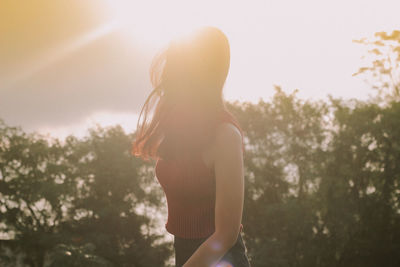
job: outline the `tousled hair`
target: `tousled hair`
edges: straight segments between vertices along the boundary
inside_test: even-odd
[[[180,157],[189,157],[200,149],[205,147],[213,138],[217,124],[222,121],[229,121],[239,129],[242,135],[242,148],[243,146],[243,133],[237,120],[226,108],[223,98],[223,89],[230,65],[230,49],[228,40],[224,33],[216,27],[206,26],[197,29],[190,34],[173,40],[164,48],[159,51],[154,57],[150,67],[150,78],[153,88],[142,108],[138,119],[135,139],[132,143],[132,154],[145,160],[162,158],[169,159]],[[154,115],[149,120],[149,114],[154,107]],[[143,116],[143,123],[139,123]]]

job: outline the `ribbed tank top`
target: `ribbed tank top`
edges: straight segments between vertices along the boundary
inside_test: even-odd
[[[163,189],[167,200],[168,216],[165,228],[168,232],[178,237],[191,239],[209,237],[215,230],[215,203],[216,185],[214,168],[209,168],[204,162],[200,152],[189,161],[171,160],[158,158],[155,167],[155,171],[156,177]],[[239,230],[244,229],[242,223]]]

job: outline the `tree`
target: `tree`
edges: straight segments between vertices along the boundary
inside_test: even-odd
[[[162,266],[171,253],[171,245],[159,242],[160,236],[148,231],[151,221],[146,214],[140,214],[138,207],[143,204],[150,206],[159,204],[158,199],[154,192],[146,192],[148,174],[152,171],[145,164],[129,154],[131,136],[125,134],[120,126],[108,129],[90,129],[90,136],[82,140],[69,135],[64,145],[57,139],[49,140],[37,134],[26,134],[18,127],[9,127],[1,120],[0,131],[0,221],[5,227],[1,231],[9,234],[9,238],[16,251],[25,253],[25,263],[29,266],[44,266],[49,263],[68,262],[75,266]]]
[[[337,99],[331,101],[334,109],[334,124],[336,125],[327,160],[320,188],[317,195],[321,217],[322,226],[326,233],[323,244],[326,253],[322,255],[323,266],[399,266],[400,258],[397,252],[400,248],[400,211],[399,206],[400,164],[400,143],[397,137],[400,133],[400,103],[392,102],[387,107],[380,107],[375,103],[367,103],[360,101],[341,101]]]
[[[73,181],[64,155],[66,151],[57,140],[52,144],[39,136],[34,134],[27,135],[18,127],[9,127],[1,120],[0,129],[0,188],[1,222],[6,226],[2,230],[9,235],[26,255],[26,263],[30,266],[43,266],[46,254],[50,251],[55,244],[66,239],[68,237],[59,232],[59,227],[66,220],[64,207],[68,202],[68,198],[73,188]]]
[[[387,102],[392,100],[396,101],[400,101],[400,30],[395,30],[390,34],[383,32],[379,32],[375,33],[374,38],[369,39],[365,38],[353,41],[365,45],[370,48],[369,50],[369,55],[371,58],[371,65],[362,67],[355,73],[352,76],[369,73],[373,76],[369,78],[372,88],[376,89],[378,93],[377,98],[378,100]]]
[[[286,94],[276,85],[274,97],[270,103],[260,100],[258,104],[245,103],[241,105],[230,105],[229,107],[238,118],[245,132],[246,141],[245,162],[246,194],[243,221],[245,234],[250,257],[253,266],[315,266],[318,261],[319,244],[314,242],[315,234],[313,228],[318,222],[313,196],[318,187],[321,176],[320,162],[323,162],[324,154],[325,129],[328,109],[324,103],[315,103],[308,101],[302,101],[296,97],[296,91],[290,95]]]

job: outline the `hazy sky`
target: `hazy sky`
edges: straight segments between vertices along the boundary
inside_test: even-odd
[[[352,43],[353,38],[372,37],[375,32],[400,29],[400,1],[349,0],[345,1],[232,1],[214,1],[210,0],[194,1],[149,1],[87,0],[83,1],[61,0],[54,1],[42,0],[22,1],[0,0],[0,117],[10,125],[19,125],[28,131],[37,131],[61,137],[71,133],[80,136],[95,122],[105,125],[121,124],[128,132],[136,127],[137,113],[151,89],[148,74],[149,65],[154,53],[172,37],[203,25],[217,26],[227,35],[231,46],[231,67],[224,91],[225,99],[257,102],[259,98],[268,99],[273,93],[273,85],[280,85],[288,93],[298,88],[300,98],[324,98],[329,94],[339,97],[365,99],[371,91],[361,78],[351,76],[363,63],[360,58],[366,52],[361,45]]]

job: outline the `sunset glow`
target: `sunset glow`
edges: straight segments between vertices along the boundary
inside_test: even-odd
[[[399,266],[400,256],[400,109],[400,0],[301,0],[0,0],[0,266],[166,266],[264,267],[279,266],[386,266]]]
[[[328,94],[348,98],[352,97],[363,99],[368,98],[369,86],[361,78],[351,76],[363,63],[361,58],[368,51],[351,40],[371,36],[378,31],[390,31],[399,24],[397,11],[400,7],[397,1],[383,1],[381,5],[374,1],[338,1],[327,3],[312,0],[302,1],[200,1],[130,1],[126,0],[52,1],[39,0],[26,2],[4,1],[0,10],[0,37],[2,45],[0,49],[0,77],[2,81],[0,93],[0,111],[9,123],[23,126],[28,130],[32,130],[70,133],[84,132],[84,126],[78,121],[86,121],[90,114],[107,112],[137,115],[145,98],[151,90],[148,72],[152,57],[173,38],[182,36],[201,26],[210,25],[218,27],[228,36],[231,49],[231,64],[224,90],[224,99],[256,102],[260,99],[268,99],[274,93],[273,86],[280,85],[286,93],[298,89],[298,96],[305,98],[326,98]],[[54,107],[60,110],[58,117],[54,117]],[[126,129],[134,127],[130,123],[121,125]],[[19,109],[18,105],[24,105],[24,110]]]

